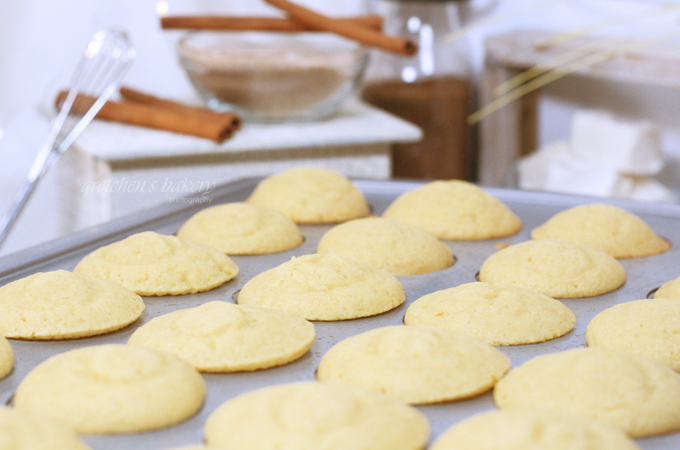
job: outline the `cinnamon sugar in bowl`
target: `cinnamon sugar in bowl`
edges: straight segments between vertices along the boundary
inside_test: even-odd
[[[212,109],[233,111],[243,116],[245,120],[261,122],[278,122],[312,120],[323,118],[333,114],[344,100],[353,93],[361,79],[368,61],[368,51],[359,44],[331,34],[311,32],[293,33],[258,32],[196,32],[188,34],[177,43],[180,62],[196,89]]]

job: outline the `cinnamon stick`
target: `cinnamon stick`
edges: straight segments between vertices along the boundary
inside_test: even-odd
[[[335,19],[318,13],[286,0],[264,0],[269,4],[287,12],[292,19],[301,24],[319,31],[329,31],[357,41],[369,46],[376,47],[406,55],[413,55],[417,50],[416,44],[404,38],[395,36],[389,36],[377,31],[355,23]]]
[[[317,31],[317,29],[308,27],[298,22],[285,18],[242,16],[167,16],[161,18],[161,28],[166,29],[222,30],[243,31],[269,31],[292,32]],[[336,19],[342,22],[352,22],[377,31],[382,30],[382,17],[377,14]]]
[[[235,114],[226,112],[222,113],[218,113],[207,108],[189,106],[175,101],[164,99],[147,94],[128,87],[120,87],[119,91],[122,97],[127,100],[139,103],[158,106],[164,108],[171,109],[190,114],[197,114],[204,115],[209,120],[216,116],[221,116],[226,122],[226,117],[231,117],[231,125],[234,131],[241,127],[241,118]]]
[[[234,130],[232,126],[232,118],[215,113],[215,117],[209,118],[205,115],[182,111],[171,108],[165,108],[154,105],[131,102],[123,102],[107,101],[97,114],[97,118],[107,120],[197,136],[221,142],[231,137]],[[72,112],[83,114],[92,106],[96,98],[79,93],[73,105]],[[60,109],[68,94],[65,90],[58,94],[55,105]]]

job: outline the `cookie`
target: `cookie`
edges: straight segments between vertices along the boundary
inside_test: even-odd
[[[151,232],[142,232],[115,243],[100,248],[83,258],[74,270],[76,274],[114,281],[143,296],[181,295],[211,290],[236,277],[238,273],[238,266],[222,252],[212,247],[183,240],[173,236],[166,236]]]
[[[141,315],[145,307],[141,297],[117,283],[106,280],[77,275],[67,271],[60,270],[55,272],[38,273],[11,283],[0,288],[0,310],[4,311],[0,317],[0,335],[13,339],[42,340],[77,339],[106,333],[118,330],[137,320]]]
[[[573,412],[614,425],[633,437],[641,437],[669,433],[680,430],[680,377],[671,368],[651,359],[618,351],[599,348],[586,348],[539,356],[513,370],[495,386],[494,399],[500,409],[529,408],[540,408]]]
[[[508,284],[532,290],[554,298],[577,298],[598,296],[617,289],[625,283],[626,273],[620,263],[602,251],[576,244],[555,240],[539,240],[526,242],[511,246],[498,252],[487,259],[482,266],[479,275],[479,281]]]
[[[571,310],[559,301],[533,291],[503,284],[478,282],[438,291],[420,298],[409,306],[404,319],[404,324],[435,327],[446,329],[472,336],[491,345],[500,346],[538,343],[557,338],[567,333],[574,327],[576,319]]]
[[[286,251],[300,246],[303,242],[303,237],[295,223],[290,219],[277,211],[268,208],[244,203],[231,203],[204,209],[193,216],[178,230],[177,237],[182,239],[207,245],[218,249],[227,254],[238,255],[252,255],[276,253]]]
[[[430,432],[427,421],[420,412],[389,396],[333,383],[297,383],[270,387],[240,395],[219,407],[208,419],[205,433],[206,443],[209,448],[227,448],[231,450],[333,450],[355,449],[376,450],[424,450]]]
[[[474,416],[459,423],[440,436],[430,450],[605,450],[641,450],[636,443],[615,427],[574,414],[552,411],[528,409],[488,412]]]
[[[522,228],[522,222],[506,205],[473,184],[458,180],[435,181],[400,196],[388,207],[383,216],[387,218],[398,220],[417,226],[444,240],[483,240],[504,237],[518,233]]]
[[[510,367],[510,360],[500,351],[478,340],[452,331],[423,327],[392,326],[372,330],[346,339],[333,346],[323,357],[318,368],[317,379],[322,382],[331,381],[346,383],[358,387],[391,395],[411,404],[423,404],[459,400],[473,397],[491,389]]]
[[[265,369],[286,364],[299,358],[309,350],[315,338],[314,325],[301,318],[287,313],[254,306],[239,306],[225,302],[213,301],[198,307],[177,311],[155,318],[135,331],[127,343],[172,353],[185,360],[201,372],[232,372]]]
[[[403,222],[382,218],[367,218],[354,220],[334,227],[323,236],[318,245],[318,253],[323,254],[333,253],[342,255],[387,271],[395,275],[415,275],[443,270],[453,265],[455,259],[449,248],[432,235],[415,226]]]
[[[73,430],[49,418],[5,407],[0,407],[0,450],[90,450]]]
[[[34,412],[52,417],[69,426],[81,434],[106,434],[139,432],[163,428],[182,422],[197,413],[204,401],[206,389],[200,374],[186,362],[170,354],[133,346],[121,345],[105,345],[77,349],[59,354],[48,359],[32,370],[20,384],[14,398],[14,405],[17,410]]]
[[[376,315],[392,309],[403,303],[406,298],[404,290],[399,281],[388,272],[340,255],[333,254],[323,255],[316,254],[299,257],[258,275],[249,281],[241,290],[237,302],[242,305],[254,305],[286,311],[309,320],[330,321],[351,319]]]
[[[278,211],[289,217],[295,222],[301,224],[337,223],[370,215],[370,209],[361,191],[355,187],[349,179],[340,173],[331,170],[320,168],[305,167],[285,171],[268,177],[261,181],[247,201],[249,204],[264,206]]]
[[[8,341],[4,337],[0,336],[0,380],[6,377],[12,370],[14,366],[14,356],[12,348]]]
[[[543,225],[533,230],[531,234],[533,239],[539,240],[548,239],[556,239],[574,243],[598,249],[616,258],[632,258],[655,255],[669,250],[671,246],[669,242],[655,234],[653,230],[637,216],[623,209],[614,206],[602,204],[592,204],[572,208],[554,216]]]
[[[595,347],[603,347],[632,353],[654,359],[670,367],[680,373],[680,302],[673,299],[646,299],[616,305],[596,315],[587,327],[586,337],[588,345]]]
[[[654,295],[655,299],[669,298],[670,299],[676,299],[680,300],[680,278],[667,282],[658,289]]]

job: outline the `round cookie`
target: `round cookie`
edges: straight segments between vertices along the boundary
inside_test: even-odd
[[[206,443],[209,448],[227,448],[231,450],[333,450],[345,449],[366,450],[424,450],[430,432],[427,421],[420,412],[389,396],[333,383],[297,383],[264,388],[238,396],[219,407],[208,419],[205,433]]]
[[[598,348],[582,348],[559,353],[539,356],[513,370],[495,386],[494,399],[500,409],[529,408],[542,408],[576,413],[617,426],[632,437],[642,437],[673,432],[680,430],[680,377],[669,367],[648,358],[613,350]]]
[[[316,375],[319,381],[335,381],[391,395],[411,404],[423,404],[459,400],[473,397],[491,389],[510,367],[510,360],[500,351],[478,340],[452,331],[423,327],[392,326],[373,330],[345,339],[334,346],[323,356]]]
[[[237,276],[239,267],[222,252],[212,247],[183,240],[173,236],[166,236],[151,232],[143,232],[131,236],[121,241],[99,248],[82,259],[74,270],[76,274],[114,281],[143,296],[179,295],[207,291],[217,287]]]
[[[14,366],[14,356],[12,348],[8,341],[4,337],[0,336],[0,380],[6,377],[12,370]]]
[[[533,239],[539,240],[548,239],[556,239],[574,243],[598,249],[616,258],[632,258],[655,255],[669,250],[671,246],[669,242],[655,234],[653,230],[637,216],[623,209],[614,206],[602,204],[592,204],[575,207],[555,215],[543,225],[533,230],[531,234]]]
[[[542,410],[520,409],[507,411],[494,411],[473,416],[448,429],[432,446],[430,450],[603,450],[640,450],[637,444],[618,429],[603,423],[574,414]]]
[[[387,271],[381,270],[340,255],[331,254],[325,255],[314,254],[299,257],[260,274],[249,281],[239,292],[238,303],[242,305],[255,305],[289,312],[309,320],[330,321],[352,319],[376,315],[397,307],[406,300],[405,292],[399,281]]]
[[[230,303],[215,301],[193,308],[177,311],[155,318],[135,331],[127,343],[172,353],[188,362],[201,372],[224,372],[251,371],[283,365],[299,358],[309,350],[315,338],[314,325],[301,318],[287,313],[254,306],[238,306]]]
[[[432,235],[415,226],[403,222],[382,218],[367,218],[354,220],[334,227],[323,236],[318,245],[318,253],[323,254],[333,253],[342,255],[388,271],[395,275],[415,275],[443,270],[453,265],[455,259],[449,248]]]
[[[299,247],[303,242],[303,238],[298,228],[292,220],[279,212],[265,207],[243,203],[229,203],[205,209],[192,216],[180,229],[177,234],[179,238],[211,246],[228,254],[239,255],[251,255],[277,253]]]
[[[337,223],[370,215],[370,209],[361,191],[354,186],[348,178],[338,172],[321,168],[304,167],[285,171],[268,177],[261,181],[247,201],[249,204],[264,206],[279,211],[292,219],[295,223],[306,224]]]
[[[533,291],[503,284],[477,282],[435,292],[420,298],[409,306],[404,319],[405,325],[419,325],[446,329],[472,336],[491,345],[516,345],[538,343],[557,338],[567,333],[574,327],[576,319],[571,310],[559,301]]]
[[[48,418],[10,408],[0,407],[0,450],[90,450],[74,431],[59,423]]]
[[[106,280],[82,276],[63,270],[52,272],[38,273],[11,283],[0,288],[0,310],[4,311],[0,317],[0,334],[12,339],[45,340],[74,339],[102,334],[118,330],[137,320],[141,315],[145,307],[141,297],[117,283]]]
[[[654,299],[660,299],[664,298],[680,300],[680,278],[667,282],[658,289],[654,295]]]
[[[403,221],[419,227],[443,240],[481,240],[505,237],[519,232],[522,228],[522,222],[506,205],[473,184],[458,180],[435,181],[400,196],[388,207],[383,216],[387,218]]]
[[[479,275],[479,281],[508,284],[532,290],[554,298],[570,298],[593,297],[613,291],[625,283],[626,273],[620,263],[605,253],[595,249],[557,240],[542,240],[538,241],[529,241],[508,247],[489,257],[482,266]]]
[[[596,315],[588,325],[586,335],[588,345],[595,347],[603,347],[632,353],[654,359],[670,367],[680,373],[680,302],[673,299],[646,299],[616,305]]]
[[[186,362],[170,354],[133,346],[119,345],[105,345],[77,349],[59,354],[48,359],[32,370],[20,384],[14,398],[15,409],[38,413],[55,418],[82,434],[103,434],[139,432],[163,428],[182,422],[195,414],[202,406],[206,392],[205,385],[199,373]]]

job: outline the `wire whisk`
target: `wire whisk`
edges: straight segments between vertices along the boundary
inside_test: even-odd
[[[90,41],[80,59],[72,78],[67,97],[60,106],[58,114],[52,121],[50,131],[40,149],[24,183],[16,195],[9,210],[0,220],[0,246],[2,246],[15,222],[39,181],[49,169],[72,144],[114,92],[135,58],[135,51],[126,33],[118,28],[97,32]],[[82,108],[82,102],[77,102],[80,93],[95,97],[96,101],[88,109]]]

